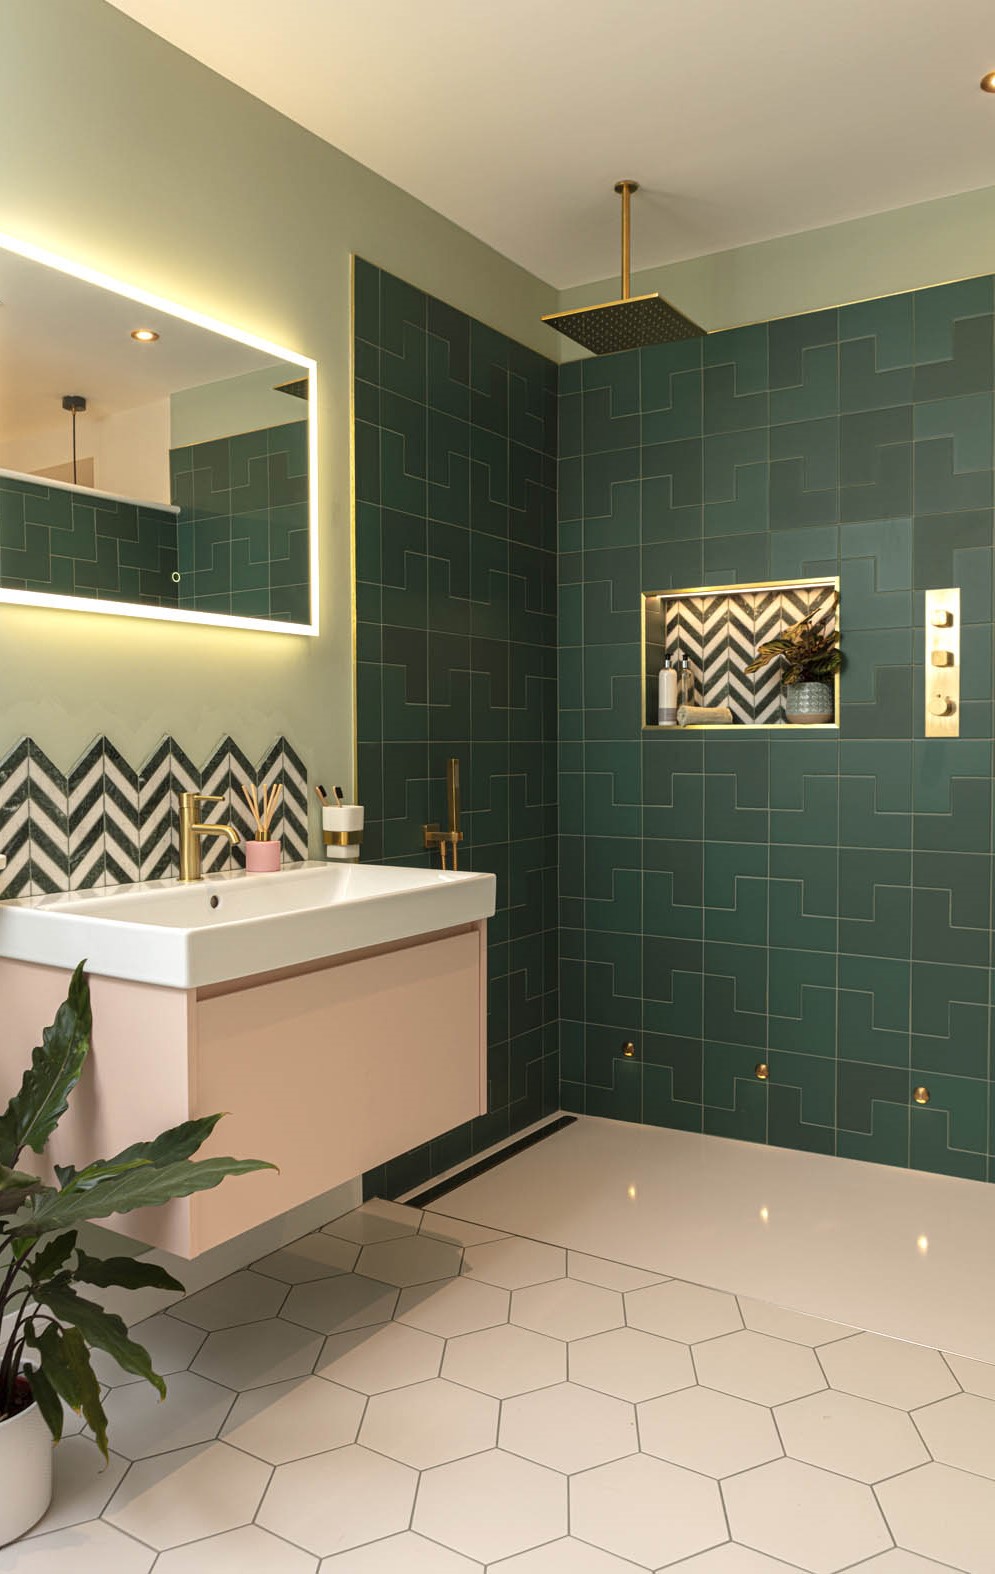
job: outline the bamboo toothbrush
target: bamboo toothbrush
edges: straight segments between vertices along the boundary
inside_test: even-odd
[[[260,842],[270,840],[270,828],[282,790],[282,784],[278,782],[268,789],[264,787],[261,807],[255,784],[243,784],[243,794],[256,825],[255,841]]]

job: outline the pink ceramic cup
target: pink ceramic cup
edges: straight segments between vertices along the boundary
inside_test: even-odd
[[[276,840],[259,841],[252,840],[245,842],[246,871],[250,873],[278,872],[280,868],[280,843]]]

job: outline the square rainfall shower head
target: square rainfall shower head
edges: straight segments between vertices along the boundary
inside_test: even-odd
[[[631,297],[612,302],[544,316],[541,320],[597,355],[704,336],[706,331],[684,315],[657,293]]]

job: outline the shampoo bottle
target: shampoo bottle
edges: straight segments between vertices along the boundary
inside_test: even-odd
[[[658,687],[658,725],[662,727],[676,727],[677,695],[677,674],[671,662],[670,657],[666,656],[659,674]]]
[[[694,681],[690,666],[689,659],[686,654],[682,654],[679,659],[678,670],[677,697],[677,707],[694,705]]]

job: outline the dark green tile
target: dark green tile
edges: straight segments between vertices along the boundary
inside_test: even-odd
[[[842,1059],[906,1069],[910,1063],[910,963],[903,959],[841,954],[839,958],[839,1051]]]

